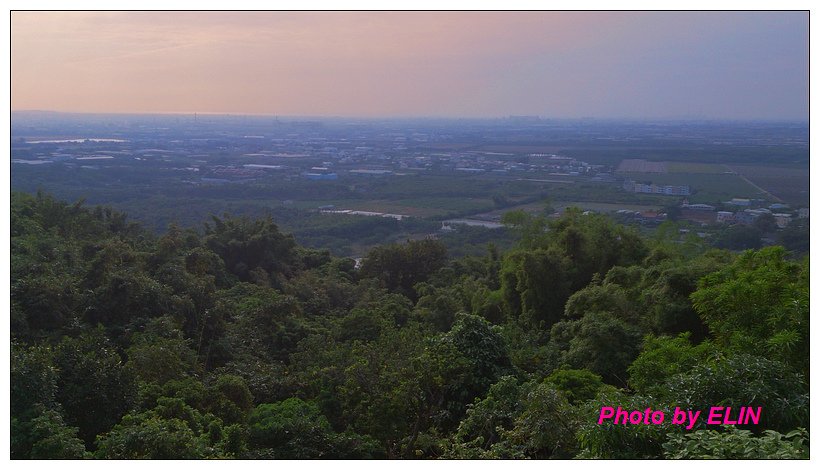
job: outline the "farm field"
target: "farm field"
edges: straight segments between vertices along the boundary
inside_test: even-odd
[[[668,173],[693,173],[716,174],[721,174],[729,172],[725,166],[720,164],[698,163],[676,162],[665,162]]]
[[[640,212],[651,211],[658,211],[662,206],[626,204],[609,203],[597,202],[572,201],[574,202],[561,202],[560,204],[556,204],[556,209],[568,207],[578,207],[585,210],[590,210],[598,212],[615,212],[619,210],[627,210]]]
[[[727,167],[737,173],[744,176],[752,182],[785,202],[794,206],[808,206],[810,184],[809,173],[807,169],[789,168],[766,166],[742,165],[731,165]]]
[[[514,153],[558,153],[564,150],[564,147],[551,145],[519,145],[511,144],[509,145],[485,145],[473,148],[476,150],[487,152]]]
[[[497,177],[486,175],[477,177],[457,175],[420,174],[418,175],[373,179],[359,179],[355,178],[339,179],[341,183],[347,184],[360,188],[368,194],[379,195],[373,199],[385,198],[393,200],[400,199],[415,199],[421,195],[433,197],[454,198],[482,198],[497,193],[512,197],[526,196],[545,187],[543,182],[521,180],[511,177]],[[538,178],[540,173],[527,174],[526,178]]]
[[[638,173],[667,173],[668,171],[666,162],[657,162],[638,159],[623,159],[615,172],[620,173],[627,173],[631,172]]]
[[[604,213],[611,212],[615,212],[621,209],[641,212],[646,211],[654,211],[660,209],[661,205],[630,204],[594,202],[586,201],[562,201],[550,203],[552,207],[557,210],[562,210],[568,207],[578,207],[584,210],[591,210]],[[501,217],[504,213],[516,210],[521,210],[530,213],[540,213],[544,210],[546,201],[534,202],[491,211],[486,213],[480,214],[477,216],[490,218]]]
[[[433,217],[446,216],[453,213],[474,212],[491,209],[493,205],[492,200],[484,199],[434,198],[414,198],[416,199],[393,200],[343,200],[333,202],[337,209],[347,209],[364,211],[390,213],[418,217]]]

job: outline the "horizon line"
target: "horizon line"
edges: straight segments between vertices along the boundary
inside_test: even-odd
[[[298,118],[305,119],[346,119],[369,120],[494,120],[520,118],[536,119],[545,121],[554,120],[598,120],[605,121],[609,120],[624,121],[705,121],[764,122],[793,122],[808,123],[811,118],[757,117],[672,116],[646,116],[642,117],[628,116],[547,116],[531,114],[512,114],[492,116],[467,116],[403,115],[363,116],[349,115],[312,115],[261,113],[249,113],[206,111],[73,111],[38,109],[11,109],[9,113],[37,113],[87,115],[186,116],[200,115],[207,116],[240,117]]]

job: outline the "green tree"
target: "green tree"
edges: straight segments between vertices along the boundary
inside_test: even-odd
[[[355,308],[348,315],[341,319],[337,336],[339,340],[344,341],[356,340],[367,341],[371,341],[376,339],[380,336],[382,329],[389,325],[377,312],[369,311],[363,309]]]
[[[391,291],[400,293],[415,301],[417,296],[413,288],[416,284],[427,280],[435,271],[444,266],[447,258],[446,248],[441,242],[431,239],[417,240],[410,240],[402,245],[385,245],[372,249],[362,261],[360,272],[361,276],[379,279],[382,285]]]
[[[633,361],[628,370],[630,387],[639,392],[651,394],[655,393],[657,388],[664,387],[667,379],[677,374],[686,372],[710,358],[719,354],[717,349],[710,341],[705,341],[697,345],[690,344],[690,333],[682,333],[676,337],[657,337],[650,335],[645,337],[640,355]]]
[[[52,410],[43,410],[41,414],[32,420],[32,426],[31,430],[34,442],[31,449],[30,459],[80,459],[88,457],[82,440],[77,437],[78,429],[66,426],[60,414]]]
[[[292,236],[282,234],[271,218],[253,220],[243,217],[233,217],[226,215],[221,218],[212,216],[212,224],[206,224],[204,242],[207,247],[222,258],[228,271],[243,281],[267,280],[275,286],[281,286],[284,277],[290,277],[297,269],[296,244]]]
[[[37,404],[29,413],[31,420],[21,420],[16,417],[12,417],[11,424],[11,458],[16,459],[80,459],[88,457],[83,441],[77,437],[78,428],[67,426],[59,412]]]
[[[450,383],[444,397],[449,412],[452,417],[447,420],[454,427],[462,417],[467,405],[477,397],[483,397],[491,385],[503,376],[513,372],[507,351],[507,347],[498,327],[494,327],[485,320],[474,315],[461,314],[449,332],[441,337],[440,341],[453,345],[467,367],[467,373],[459,378],[458,382]]]
[[[92,325],[102,324],[115,336],[122,334],[129,324],[142,322],[165,314],[173,316],[178,311],[185,308],[178,303],[178,298],[173,297],[170,288],[150,277],[140,266],[131,266],[124,269],[116,269],[97,279],[86,281],[87,291],[85,302],[84,321]]]
[[[464,292],[460,283],[453,280],[450,285],[443,287],[438,287],[425,283],[416,284],[416,289],[419,296],[414,311],[422,320],[430,324],[439,332],[445,332],[451,329],[458,313],[463,313],[470,309],[469,301]]]
[[[648,264],[643,273],[643,280],[634,284],[641,289],[637,294],[640,307],[644,314],[643,325],[658,335],[675,335],[686,332],[691,332],[693,341],[703,340],[708,334],[708,330],[701,318],[694,309],[690,296],[697,288],[699,279],[722,268],[732,260],[727,252],[714,250],[694,258],[686,260],[670,260],[654,266]]]
[[[577,436],[580,450],[576,457],[590,459],[659,459],[663,453],[663,445],[676,433],[681,433],[680,426],[671,424],[670,413],[675,408],[654,397],[643,395],[629,395],[620,390],[605,387],[595,399],[584,403],[579,409],[579,426]],[[602,407],[620,407],[624,410],[643,410],[650,408],[654,411],[664,411],[666,418],[661,425],[651,424],[614,424],[613,420],[605,420],[598,425]]]
[[[522,210],[517,210],[504,213],[501,220],[502,223],[513,230],[519,237],[519,244],[521,248],[530,249],[540,247],[545,243],[546,237],[545,233],[548,226],[548,220],[542,215],[536,216],[528,213]]]
[[[762,234],[769,234],[777,231],[778,227],[775,219],[773,215],[768,213],[760,215],[754,222],[752,226],[756,229]]]
[[[492,386],[484,399],[478,400],[470,407],[448,446],[446,458],[567,458],[575,454],[577,447],[575,436],[579,426],[578,413],[552,384],[532,381],[519,384],[514,377],[506,376]]]
[[[339,434],[333,431],[328,421],[321,413],[317,405],[297,398],[290,398],[281,402],[260,405],[254,409],[249,418],[250,446],[257,451],[250,454],[282,459],[331,458],[367,458],[380,456],[372,439],[350,433]],[[264,449],[271,453],[258,452]]]
[[[96,456],[100,458],[111,459],[201,459],[209,456],[206,450],[206,444],[203,439],[195,435],[184,421],[176,418],[166,419],[154,416],[144,416],[134,417],[127,415],[120,424],[116,425],[113,429],[99,440]]]
[[[79,428],[79,435],[87,445],[91,445],[97,435],[110,429],[130,409],[135,396],[134,379],[124,368],[121,358],[104,335],[100,328],[82,334],[77,338],[64,338],[56,347],[54,353],[54,364],[58,372],[56,399],[64,408],[64,416],[68,425]]]
[[[594,281],[586,287],[574,293],[566,302],[564,316],[569,319],[581,319],[585,313],[593,311],[607,313],[614,317],[630,323],[637,323],[637,318],[636,306],[629,299],[625,290],[616,284],[610,283],[599,284]]]
[[[505,307],[513,318],[520,318],[521,323],[530,327],[538,327],[547,329],[561,318],[565,304],[571,293],[571,279],[575,270],[570,260],[555,249],[548,250],[518,251],[507,255],[504,260],[501,273],[501,286]]]
[[[788,250],[797,255],[804,255],[809,253],[810,241],[810,226],[808,218],[798,218],[790,222],[788,226],[781,232],[777,238],[778,244],[783,246]]]
[[[707,325],[719,345],[738,351],[757,354],[763,351],[770,357],[784,362],[804,374],[808,374],[809,340],[809,311],[808,266],[807,259],[800,263],[786,260],[786,250],[781,247],[769,247],[758,251],[748,251],[739,256],[734,263],[701,279],[697,290],[691,296],[695,309]]]
[[[750,431],[738,429],[733,426],[726,426],[725,433],[714,430],[699,430],[692,433],[671,436],[668,442],[663,445],[665,458],[674,459],[809,459],[808,433],[805,429],[799,428],[784,435],[772,430],[766,430],[758,437],[753,435]]]
[[[253,397],[244,379],[236,375],[222,374],[217,377],[215,383],[207,389],[206,404],[206,409],[224,421],[222,422],[230,424],[244,423],[247,416],[253,406]]]
[[[493,455],[503,458],[568,458],[576,454],[578,446],[576,436],[580,422],[578,413],[567,401],[563,394],[550,384],[543,383],[537,385],[526,397],[522,411],[515,419],[512,429],[502,432],[500,442],[494,446]]]
[[[764,411],[759,425],[749,425],[752,430],[772,429],[781,432],[787,432],[798,427],[806,427],[809,423],[808,407],[809,403],[808,386],[803,376],[791,371],[780,362],[752,355],[742,354],[725,357],[716,357],[708,361],[700,363],[686,371],[671,377],[662,386],[655,389],[659,398],[670,403],[675,403],[684,408],[703,410],[705,414],[713,406],[731,407],[735,410],[742,406],[762,407]]]
[[[209,413],[203,413],[187,404],[183,398],[159,397],[154,408],[143,412],[133,412],[125,415],[121,421],[108,432],[98,436],[96,457],[110,459],[194,459],[235,457],[245,447],[243,430],[236,425],[224,426],[220,419]]]
[[[482,399],[478,399],[466,409],[466,413],[452,437],[452,441],[445,455],[448,458],[481,458],[489,456],[489,452],[494,445],[500,441],[502,432],[513,428],[515,418],[522,414],[525,397],[533,387],[534,383],[519,384],[517,379],[512,376],[505,376],[490,387],[486,396]]]
[[[36,405],[39,404],[51,409],[56,406],[57,385],[59,377],[59,370],[53,365],[53,353],[51,348],[45,345],[34,345],[28,347],[16,341],[12,341],[10,359],[10,408],[11,416],[24,420],[28,420]]]
[[[755,226],[735,225],[724,229],[716,236],[713,243],[715,247],[732,250],[738,250],[757,249],[761,248],[762,244],[761,238],[763,234]]]
[[[648,253],[648,249],[640,237],[635,231],[616,224],[604,216],[596,214],[586,214],[575,208],[568,208],[562,217],[549,224],[549,243],[570,260],[575,268],[575,275],[572,279],[572,291],[578,290],[588,284],[594,275],[604,276],[613,266],[638,264]]]
[[[293,297],[282,294],[272,288],[246,283],[240,283],[228,290],[221,291],[216,301],[215,314],[231,319],[226,324],[226,332],[223,344],[227,350],[226,354],[235,361],[249,361],[260,358],[266,362],[286,361],[291,353],[295,351],[297,343],[308,334],[300,305]]]
[[[575,404],[593,399],[605,386],[600,376],[584,369],[557,369],[544,380],[551,384],[565,395],[570,404]]]
[[[608,314],[593,311],[587,313],[579,320],[572,322],[561,322],[554,325],[551,331],[551,347],[560,350],[558,364],[578,369],[587,369],[601,376],[606,383],[621,386],[625,385],[627,377],[626,370],[638,354],[642,333],[638,328]]]
[[[189,342],[176,335],[169,337],[160,337],[148,334],[136,334],[132,340],[132,346],[127,350],[128,360],[127,367],[133,376],[142,381],[155,383],[161,385],[170,380],[177,380],[189,376],[194,376],[198,374],[200,368],[194,351],[189,347]],[[172,336],[174,330],[170,330]]]

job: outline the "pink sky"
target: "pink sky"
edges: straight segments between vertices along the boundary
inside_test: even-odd
[[[682,116],[772,118],[807,118],[808,100],[808,15],[804,13],[488,12],[301,13],[297,12],[13,12],[12,17],[12,108],[84,112],[203,112],[330,116],[495,116],[522,114],[561,117],[669,117]]]

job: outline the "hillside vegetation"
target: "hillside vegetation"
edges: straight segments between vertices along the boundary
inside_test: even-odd
[[[300,246],[270,218],[212,217],[197,230],[174,227],[157,236],[112,209],[63,203],[45,194],[13,193],[11,211],[11,458],[265,458],[808,458],[809,259],[795,259],[782,246],[738,253],[708,249],[695,240],[680,244],[660,235],[648,240],[602,216],[569,209],[557,221],[513,212],[504,220],[517,235],[516,245],[505,253],[490,245],[485,255],[450,258],[443,243],[430,239],[376,247],[356,267],[354,261]],[[597,424],[603,406],[656,410],[763,407],[760,424],[729,426],[627,425]]]

